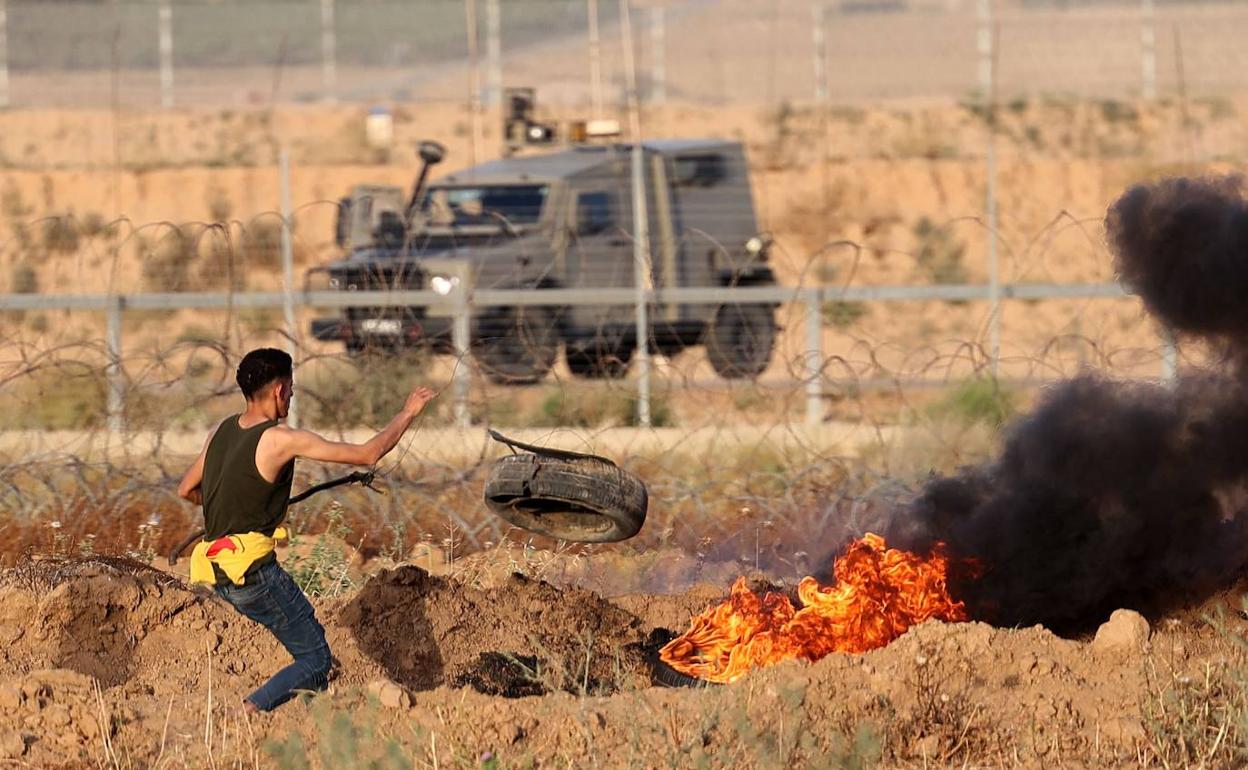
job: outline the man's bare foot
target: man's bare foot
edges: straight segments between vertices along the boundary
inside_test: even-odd
[[[245,713],[249,715],[253,715],[259,713],[258,707],[252,702],[248,700],[243,700],[243,709]]]

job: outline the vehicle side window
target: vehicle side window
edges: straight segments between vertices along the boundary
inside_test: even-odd
[[[722,155],[714,154],[701,154],[697,155],[680,156],[674,159],[673,180],[677,186],[689,186],[710,187],[726,177],[725,160]]]
[[[603,232],[611,228],[615,223],[609,194],[604,192],[579,193],[577,203],[577,233],[581,235],[590,235]]]

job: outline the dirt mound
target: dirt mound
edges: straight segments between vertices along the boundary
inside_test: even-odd
[[[185,766],[267,766],[267,750],[312,757],[310,767],[335,767],[334,757],[400,752],[408,766],[477,766],[487,751],[503,765],[685,766],[764,768],[852,765],[850,750],[882,758],[885,766],[984,765],[1133,767],[1175,763],[1189,736],[1174,727],[1168,703],[1205,704],[1216,717],[1238,696],[1248,654],[1236,641],[1248,626],[1235,609],[1239,590],[1182,615],[1157,621],[1122,646],[1059,638],[1043,628],[1000,629],[977,623],[922,623],[885,648],[861,655],[833,654],[814,664],[791,662],[753,672],[737,684],[696,689],[651,687],[649,651],[664,629],[682,630],[691,615],[723,597],[722,588],[707,585],[679,596],[632,595],[610,602],[595,594],[514,576],[483,589],[407,566],[378,574],[353,597],[316,604],[342,671],[329,693],[248,721],[237,704],[288,659],[270,635],[216,598],[128,562],[90,559],[37,562],[0,574],[0,761],[39,767],[116,766],[163,766],[174,756]],[[1213,731],[1201,751],[1215,751]]]
[[[103,575],[122,576],[142,576],[166,587],[183,585],[183,581],[143,562],[124,556],[93,555],[84,557],[42,557],[22,562],[0,574],[0,585],[16,585],[33,591],[51,590],[62,584],[75,578]]]
[[[383,571],[368,581],[341,613],[339,622],[351,629],[362,652],[383,667],[392,679],[414,690],[428,690],[441,685],[472,686],[483,692],[508,696],[532,695],[555,690],[600,694],[649,685],[649,655],[653,652],[637,617],[592,593],[574,589],[565,590],[515,574],[493,589],[479,589],[434,576],[415,566]]]
[[[133,560],[107,557],[31,561],[4,573],[0,583],[0,671],[9,672],[46,668],[67,669],[91,677],[107,688],[129,681],[137,665],[136,658],[150,634],[167,626],[171,620],[190,607],[203,604],[203,599],[184,587],[180,581]]]

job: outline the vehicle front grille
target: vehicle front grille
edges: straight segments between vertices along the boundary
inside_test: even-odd
[[[335,274],[340,290],[357,291],[418,290],[424,288],[423,273],[412,265],[403,264],[399,265],[371,265],[365,268],[356,268]],[[425,316],[424,307],[350,307],[346,309],[346,317],[352,320],[390,318],[421,318]]]
[[[339,282],[339,288],[345,290],[376,291],[392,289],[417,290],[423,288],[423,273],[412,265],[393,266],[386,265],[345,270],[335,275]]]

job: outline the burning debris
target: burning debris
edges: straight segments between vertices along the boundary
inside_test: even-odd
[[[729,599],[693,618],[690,629],[660,650],[660,659],[678,672],[712,682],[730,683],[755,668],[793,659],[815,661],[832,652],[863,652],[886,645],[913,625],[934,618],[949,621],[967,620],[964,604],[951,598],[946,587],[950,559],[939,545],[926,557],[887,547],[883,538],[870,533],[850,545],[834,566],[835,583],[824,587],[811,577],[804,577],[797,589],[802,608],[796,609],[786,596],[769,592],[761,596],[750,590],[742,577],[733,586]]]
[[[661,659],[678,672],[713,682],[732,682],[755,667],[790,659],[816,660],[834,651],[859,652],[883,646],[925,619],[983,620],[1002,626],[1042,624],[1061,633],[1089,631],[1120,606],[1161,614],[1231,583],[1248,565],[1248,380],[1226,370],[1184,376],[1175,387],[1084,375],[1050,389],[1034,412],[1008,428],[999,460],[929,482],[917,499],[891,518],[883,533],[904,551],[886,548],[884,538],[872,534],[853,542],[835,565],[835,584],[824,588],[808,576],[799,585],[800,610],[778,594],[757,595],[738,579],[728,600],[694,618],[690,629],[661,650]],[[1105,229],[1122,282],[1141,296],[1148,311],[1173,331],[1224,346],[1232,366],[1248,365],[1248,209],[1240,177],[1171,180],[1130,188],[1109,209]]]

